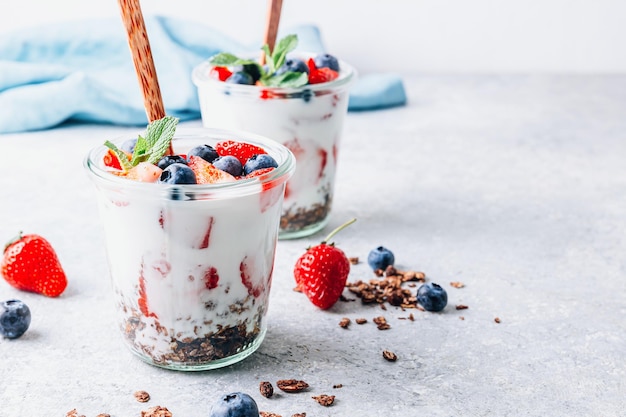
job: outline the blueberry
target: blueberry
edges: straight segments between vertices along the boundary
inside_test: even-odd
[[[233,68],[232,72],[235,73],[239,72],[243,72],[251,76],[252,80],[253,80],[253,84],[261,78],[261,68],[258,64],[250,63],[251,64],[246,64],[234,67]]]
[[[301,94],[302,94],[302,98],[306,104],[307,103],[310,102],[313,96],[313,92],[309,89],[304,89]]]
[[[120,145],[120,149],[128,153],[132,154],[134,151],[137,141],[137,139],[129,139],[125,141]]]
[[[238,158],[230,155],[225,156],[216,158],[212,163],[215,167],[232,175],[236,177],[242,175],[243,169],[242,165]]]
[[[258,407],[254,399],[247,394],[240,392],[234,392],[223,396],[216,402],[213,405],[210,412],[209,417],[259,417],[259,412]]]
[[[255,83],[252,76],[245,72],[241,71],[233,73],[225,82],[227,83],[240,84],[248,85],[252,85]]]
[[[367,261],[370,267],[374,270],[385,270],[389,266],[394,264],[395,260],[394,254],[388,249],[382,246],[380,246],[370,251],[368,255]]]
[[[181,163],[187,165],[187,161],[182,156],[178,155],[167,155],[163,157],[157,162],[157,166],[163,170],[174,163]]]
[[[189,160],[189,156],[198,156],[208,162],[212,162],[219,156],[216,150],[212,146],[204,144],[206,145],[200,145],[193,148],[187,153],[187,157]]]
[[[16,339],[23,335],[29,327],[31,320],[31,314],[28,306],[21,301],[13,299],[5,301],[0,305],[0,334],[6,338],[11,339]]]
[[[339,72],[339,63],[336,57],[326,53],[315,55],[314,62],[317,68],[328,68],[335,71]]]
[[[295,72],[305,73],[309,74],[309,68],[303,60],[295,58],[291,58],[286,60],[284,64],[276,71],[276,75],[282,74],[288,71]]]
[[[437,312],[443,310],[447,304],[447,292],[442,287],[435,283],[426,283],[419,287],[417,294],[417,301],[426,311]]]
[[[174,163],[166,168],[162,173],[158,181],[159,183],[172,184],[195,184],[197,183],[195,174],[192,169],[188,166],[184,164],[178,163]]]
[[[276,161],[270,155],[266,154],[258,154],[254,155],[247,160],[243,167],[243,171],[244,175],[247,175],[254,171],[261,169],[273,167],[275,168],[279,166]]]

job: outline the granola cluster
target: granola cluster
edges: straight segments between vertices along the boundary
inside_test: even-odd
[[[329,193],[325,193],[323,202],[314,204],[310,207],[298,207],[286,209],[281,217],[280,224],[280,230],[288,232],[293,232],[301,230],[311,225],[317,224],[325,220],[330,212],[332,203],[331,198]]]
[[[374,271],[379,278],[366,281],[360,280],[346,284],[347,289],[361,299],[362,303],[367,304],[379,303],[383,308],[385,303],[404,308],[419,308],[417,302],[417,298],[414,292],[404,287],[404,285],[412,287],[416,287],[416,282],[424,283],[427,278],[423,272],[397,270],[394,266],[390,266],[383,270]]]

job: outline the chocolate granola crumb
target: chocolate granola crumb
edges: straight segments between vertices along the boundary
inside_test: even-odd
[[[345,317],[341,319],[339,323],[339,326],[343,328],[348,328],[351,322],[351,321],[349,318]]]
[[[326,407],[330,406],[334,403],[335,397],[334,395],[330,395],[322,394],[320,395],[311,397],[314,399],[321,405]]]
[[[145,411],[141,411],[141,417],[172,417],[172,413],[165,407],[158,406],[154,406]]]
[[[466,285],[464,283],[456,281],[452,281],[454,282],[450,282],[450,285],[455,288],[462,288]]]
[[[297,414],[294,414],[290,417],[306,417],[306,413],[295,413]]]
[[[344,386],[341,384],[336,384],[334,385],[333,386],[334,389],[342,388]]]
[[[387,361],[394,362],[397,360],[397,355],[394,353],[388,350],[383,350],[382,354],[383,358],[387,360]]]
[[[495,323],[498,323],[498,325],[501,321],[499,317],[497,317],[494,319]]]
[[[293,379],[286,379],[282,380],[278,380],[276,384],[280,390],[291,393],[300,392],[308,388],[309,386],[305,381]]]
[[[77,410],[75,409],[73,409],[68,412],[67,411],[66,417],[85,417],[84,415],[78,414]]]
[[[350,264],[355,265],[359,263],[359,258],[357,257],[350,257],[349,260]]]
[[[465,320],[464,316],[459,316],[460,321],[461,320]]]
[[[364,324],[367,323],[367,319],[365,318],[359,318],[355,319],[355,321],[356,323],[362,325],[360,324]]]
[[[260,417],[283,417],[280,415],[275,413],[264,411],[260,411],[259,413]]]
[[[271,398],[272,397],[274,392],[272,384],[268,381],[262,381],[259,388],[260,390],[261,395],[267,398]]]
[[[100,414],[99,414],[95,417],[111,417],[110,414],[106,413],[102,413]]]
[[[456,310],[464,310],[470,308],[466,305],[461,304],[457,305],[456,306]]]
[[[386,330],[392,327],[387,323],[387,322],[385,318],[386,317],[380,316],[376,317],[373,320],[379,330]]]
[[[149,401],[150,400],[150,396],[148,392],[141,390],[140,391],[136,391],[134,394],[135,399],[139,402],[144,403]]]

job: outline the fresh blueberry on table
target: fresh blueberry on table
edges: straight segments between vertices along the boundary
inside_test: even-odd
[[[274,158],[267,154],[257,154],[249,158],[244,165],[243,168],[244,175],[247,175],[254,171],[261,169],[274,167],[273,168],[279,167],[277,163]]]
[[[203,159],[208,162],[213,162],[219,155],[217,151],[210,145],[203,144],[205,145],[199,145],[191,149],[187,154],[188,160],[190,156],[197,156]]]
[[[186,165],[187,165],[187,163],[186,159],[179,155],[167,155],[163,157],[156,163],[158,167],[164,170],[165,169],[169,166],[175,163],[180,163]]]
[[[370,267],[374,270],[385,270],[389,266],[394,264],[395,260],[394,254],[388,249],[382,246],[380,246],[370,251],[368,255],[367,261]]]
[[[290,71],[290,72],[309,73],[309,68],[303,60],[295,58],[291,58],[286,60],[284,64],[276,71],[276,76],[284,73]]]
[[[433,312],[438,312],[444,309],[447,304],[447,292],[442,287],[435,283],[427,283],[419,286],[417,293],[417,301],[425,310]]]
[[[316,68],[328,68],[334,71],[339,72],[339,63],[336,57],[327,53],[322,53],[315,56],[314,61]]]
[[[231,155],[227,155],[216,158],[213,162],[213,165],[217,168],[230,174],[236,177],[241,176],[243,171],[242,165],[238,158]]]
[[[210,412],[209,417],[259,417],[259,412],[258,407],[254,399],[247,394],[240,392],[234,392],[223,396],[216,402],[213,405]]]
[[[240,71],[232,74],[225,82],[228,83],[235,84],[252,85],[255,83],[252,76],[246,72]]]
[[[162,172],[158,182],[166,184],[196,184],[197,182],[195,174],[192,169],[188,166],[184,164],[180,163],[175,163],[170,165]]]
[[[29,327],[31,320],[31,314],[30,310],[26,304],[19,300],[12,299],[3,302],[0,306],[0,335],[9,339],[16,339],[23,335]]]

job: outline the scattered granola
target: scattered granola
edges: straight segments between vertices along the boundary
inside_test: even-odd
[[[95,417],[111,417],[110,414],[106,413],[102,413],[100,414],[99,414]]]
[[[470,308],[466,305],[460,304],[458,305],[456,305],[456,310],[462,310]]]
[[[330,395],[322,394],[320,395],[311,397],[314,399],[321,405],[326,407],[330,406],[334,403],[335,397],[334,395]]]
[[[450,281],[450,285],[455,288],[461,288],[465,287],[465,284],[461,282],[455,281],[451,282]]]
[[[344,386],[341,384],[336,384],[334,385],[333,386],[334,389],[342,388]]]
[[[502,320],[498,317],[497,316],[494,320],[496,324],[497,323],[499,324],[501,321]]]
[[[350,263],[350,264],[355,265],[359,263],[359,258],[357,257],[349,257],[348,259]]]
[[[417,308],[417,299],[411,290],[404,288],[402,284],[414,282],[425,282],[425,275],[423,272],[409,271],[401,271],[392,266],[388,266],[385,270],[377,270],[373,272],[382,279],[372,279],[368,281],[359,280],[346,285],[349,291],[353,293],[360,298],[363,304],[368,304],[377,303],[386,310],[385,303],[404,308]]]
[[[392,327],[387,323],[387,322],[384,316],[377,316],[379,317],[375,317],[373,320],[379,330],[386,330]]]
[[[140,391],[136,391],[134,394],[135,399],[139,402],[144,403],[149,401],[150,400],[150,396],[148,392],[141,390]]]
[[[355,321],[357,324],[363,324],[367,323],[368,320],[365,318],[359,318],[355,319]]]
[[[390,362],[394,362],[398,359],[396,354],[388,350],[383,350],[382,354],[383,358]]]
[[[464,316],[459,316],[460,321],[461,320],[465,320]]]
[[[344,318],[343,317],[339,323],[339,326],[343,328],[348,328],[351,322],[351,321],[349,318],[345,317]]]
[[[278,380],[276,384],[280,390],[290,393],[300,392],[308,388],[309,386],[305,381],[293,379],[286,379],[282,380]]]
[[[84,415],[78,414],[77,410],[75,409],[73,409],[68,412],[67,411],[66,417],[85,417]]]
[[[145,411],[141,411],[141,417],[172,417],[172,413],[165,407],[158,406],[154,406]]]
[[[259,388],[260,390],[261,395],[267,398],[271,398],[272,397],[274,392],[272,384],[268,381],[262,381]]]
[[[259,411],[259,413],[260,417],[283,417],[280,415],[275,413],[264,411]]]
[[[306,417],[306,413],[295,413],[297,414],[294,414],[290,417]]]

